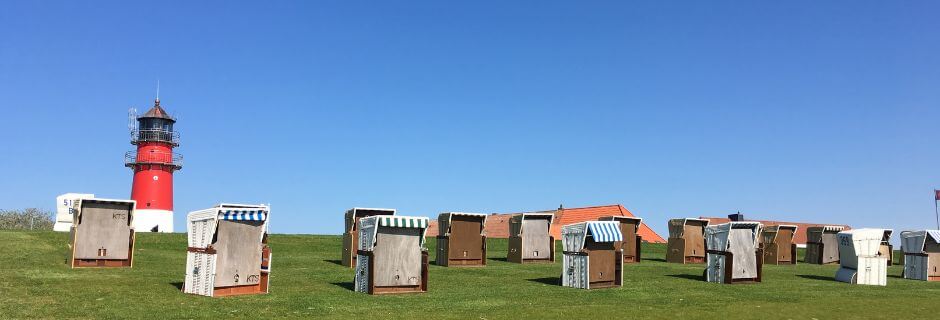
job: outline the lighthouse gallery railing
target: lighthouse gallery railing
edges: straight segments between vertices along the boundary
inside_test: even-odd
[[[136,144],[140,142],[167,142],[177,146],[179,145],[179,134],[178,132],[159,129],[140,129],[131,131],[131,143]]]
[[[183,156],[177,153],[158,151],[148,151],[142,152],[138,155],[138,151],[129,151],[125,153],[124,159],[125,161],[125,166],[132,167],[139,165],[165,165],[174,167],[179,170],[183,164]]]

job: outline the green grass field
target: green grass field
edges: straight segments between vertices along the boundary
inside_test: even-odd
[[[560,256],[555,264],[517,265],[505,261],[507,242],[503,239],[489,239],[489,260],[486,268],[447,268],[431,265],[428,294],[372,296],[352,291],[353,270],[340,266],[341,236],[272,235],[269,242],[274,252],[270,295],[212,298],[183,294],[179,290],[184,274],[186,238],[184,234],[138,234],[134,269],[69,269],[67,264],[67,233],[0,231],[0,318],[255,318],[259,316],[301,318],[410,318],[509,319],[523,316],[549,318],[575,317],[710,318],[818,319],[851,318],[917,319],[934,318],[940,310],[940,284],[900,279],[901,267],[890,267],[887,287],[856,286],[832,280],[837,267],[802,264],[795,266],[765,266],[763,284],[724,285],[701,281],[702,265],[676,265],[663,262],[665,245],[644,245],[644,262],[625,266],[623,288],[588,291],[557,286],[561,267]],[[427,241],[433,253],[433,241]]]

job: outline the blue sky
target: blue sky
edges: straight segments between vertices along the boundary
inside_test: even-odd
[[[750,218],[805,221],[903,229],[934,227],[933,188],[940,187],[938,132],[940,121],[940,4],[932,1],[644,2],[405,2],[309,1],[251,4],[199,1],[134,3],[13,1],[0,10],[0,105],[3,109],[0,208],[53,207],[56,194],[83,191],[111,198],[129,198],[132,173],[123,166],[123,153],[131,149],[126,128],[128,107],[146,110],[152,103],[158,78],[161,83],[161,102],[179,121],[185,166],[176,176],[176,231],[182,231],[185,213],[221,202],[272,203],[272,230],[278,233],[341,233],[343,210],[355,206],[392,207],[407,215],[435,216],[443,211],[510,212],[621,203],[665,235],[667,218],[690,216],[721,216],[740,211]]]

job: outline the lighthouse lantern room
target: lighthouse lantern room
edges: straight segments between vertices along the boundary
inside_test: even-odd
[[[137,146],[136,151],[130,151],[125,154],[125,166],[132,169],[134,173],[131,197],[137,204],[134,226],[138,232],[173,232],[173,173],[182,168],[182,156],[173,152],[173,148],[179,145],[179,134],[172,129],[177,120],[170,115],[161,107],[159,97],[152,108],[144,114],[138,117],[135,111],[131,111],[131,122],[129,126],[132,144]]]

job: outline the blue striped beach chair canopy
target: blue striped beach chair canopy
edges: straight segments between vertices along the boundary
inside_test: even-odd
[[[268,214],[266,210],[257,209],[247,210],[239,210],[220,210],[219,215],[219,219],[223,220],[234,221],[265,221]]]
[[[269,207],[265,205],[230,204],[226,203],[218,204],[218,217],[220,220],[237,221],[266,221],[269,214]]]
[[[212,243],[214,238],[218,231],[219,224],[224,221],[239,222],[260,222],[260,226],[263,231],[259,238],[259,242],[263,240],[265,234],[267,234],[270,215],[270,209],[269,205],[263,204],[259,205],[243,204],[221,203],[212,207],[191,212],[187,216],[187,225],[188,243],[189,247],[205,248]]]
[[[617,221],[588,221],[563,226],[561,231],[563,247],[564,251],[573,252],[579,251],[583,249],[589,235],[594,242],[611,242],[622,241],[623,236],[620,230],[620,223]]]
[[[595,242],[613,242],[622,241],[623,237],[619,226],[619,222],[613,221],[594,221],[590,222],[587,222],[587,229]]]

